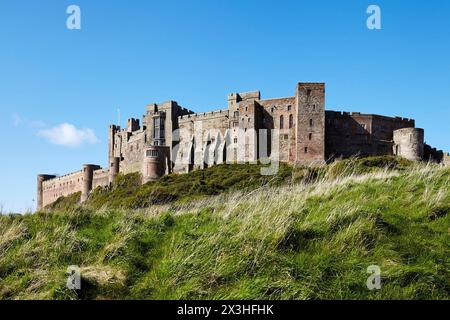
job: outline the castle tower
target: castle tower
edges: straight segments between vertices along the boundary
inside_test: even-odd
[[[88,164],[84,165],[83,166],[83,171],[82,169],[83,175],[82,188],[81,203],[85,202],[87,199],[92,189],[93,183],[93,179],[94,171],[101,168],[100,167],[100,166]]]
[[[111,125],[109,128],[108,133],[108,158],[110,162],[111,160],[111,159],[115,157],[115,146],[116,142],[115,139],[116,133],[120,131],[120,127],[115,125]]]
[[[36,210],[38,211],[42,209],[43,207],[44,199],[44,195],[43,182],[56,178],[56,176],[54,175],[41,174],[37,176],[37,205]]]
[[[119,174],[120,168],[120,158],[118,157],[112,157],[114,158],[110,158],[109,177],[108,179],[109,185],[112,185],[116,176]]]
[[[145,151],[144,157],[144,161],[142,169],[143,184],[157,179],[166,174],[171,173],[170,162],[170,147],[164,146],[149,146]]]
[[[261,112],[258,105],[255,100],[245,100],[240,103],[238,108],[239,116],[239,129],[238,142],[240,145],[238,149],[238,161],[250,162],[258,160],[258,134],[257,130],[260,128],[261,124],[260,125]]]
[[[298,83],[296,91],[296,119],[297,123],[296,130],[296,162],[300,164],[316,164],[325,162],[325,83]]]
[[[423,159],[424,153],[424,130],[419,128],[402,128],[404,129],[395,130],[393,133],[394,147],[394,154],[405,158],[410,160],[417,161]]]

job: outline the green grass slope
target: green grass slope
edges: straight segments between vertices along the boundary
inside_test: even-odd
[[[276,183],[268,183],[253,172],[253,181],[240,188],[223,188],[209,195],[208,189],[185,191],[184,195],[153,202],[152,192],[143,191],[164,181],[141,187],[117,183],[113,190],[101,191],[102,203],[94,203],[99,195],[94,195],[87,205],[24,216],[0,217],[0,299],[449,299],[450,295],[450,190],[450,169],[431,165],[415,164],[392,158],[373,158],[338,162],[322,168],[287,168]],[[66,270],[71,264],[81,267],[82,288],[79,292],[66,289]],[[366,284],[370,264],[381,268],[381,289],[369,291]],[[114,192],[125,192],[118,203],[108,200]],[[145,194],[140,208],[132,203],[138,194]],[[209,170],[216,172],[228,168],[212,168],[195,174],[207,176]],[[195,198],[188,202],[190,191]],[[177,175],[165,178],[177,180]]]

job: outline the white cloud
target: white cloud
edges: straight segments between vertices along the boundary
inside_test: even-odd
[[[92,129],[78,129],[73,125],[68,123],[64,123],[50,129],[40,130],[37,135],[47,138],[50,142],[54,144],[59,145],[70,147],[78,147],[84,144],[94,144],[99,141]]]

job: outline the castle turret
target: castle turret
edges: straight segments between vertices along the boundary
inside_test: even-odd
[[[36,210],[40,210],[43,208],[44,198],[44,192],[43,183],[56,177],[55,175],[41,174],[37,176],[37,205]]]
[[[395,130],[393,133],[394,147],[394,154],[405,158],[410,160],[417,161],[423,159],[424,153],[424,130],[419,128],[402,128],[404,129]]]
[[[114,181],[115,177],[119,174],[120,164],[120,158],[116,157],[114,157],[110,159],[109,175],[109,179],[108,179],[110,186]]]
[[[111,159],[115,156],[116,136],[117,132],[121,131],[120,130],[120,127],[115,125],[111,125],[109,128],[108,133],[108,145],[109,143],[108,150],[108,158]]]
[[[139,119],[131,118],[127,120],[127,132],[131,133],[136,131],[140,130],[140,121]]]
[[[143,175],[143,183],[146,183],[150,181],[153,181],[168,173],[171,173],[170,148],[163,146],[150,146],[145,150],[143,168],[142,177]]]
[[[94,171],[101,168],[101,167],[97,165],[87,164],[83,166],[83,171],[82,169],[83,174],[82,191],[81,199],[81,203],[85,202],[87,199],[92,189],[93,183],[93,179]]]

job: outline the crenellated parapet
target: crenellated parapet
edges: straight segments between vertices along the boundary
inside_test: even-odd
[[[220,118],[224,117],[228,117],[229,115],[228,109],[225,109],[221,110],[206,112],[189,114],[178,117],[179,124],[191,121],[199,121],[203,120],[206,121],[212,119]]]

